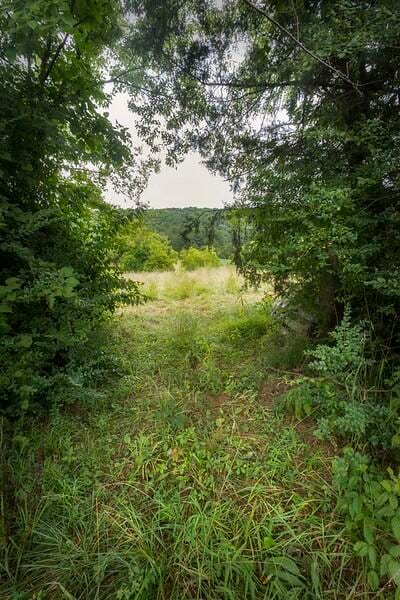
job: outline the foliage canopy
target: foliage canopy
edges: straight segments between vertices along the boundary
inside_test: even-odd
[[[0,233],[0,326],[1,330],[0,359],[2,366],[0,393],[2,407],[12,415],[56,397],[56,388],[67,376],[68,369],[78,346],[86,341],[94,326],[112,312],[118,302],[139,300],[137,284],[125,282],[110,262],[113,239],[124,217],[103,202],[98,185],[110,174],[115,178],[126,173],[125,166],[132,158],[127,131],[109,122],[106,109],[109,100],[103,85],[109,55],[122,34],[120,4],[111,0],[98,0],[90,3],[59,0],[2,1],[0,16]]]
[[[399,276],[399,83],[398,76],[400,19],[396,0],[362,1],[347,0],[294,2],[260,2],[233,0],[219,4],[205,0],[184,2],[147,0],[129,3],[138,14],[123,49],[136,64],[136,73],[119,78],[119,85],[131,94],[131,108],[139,115],[138,130],[154,146],[167,145],[171,162],[179,159],[189,146],[199,150],[208,166],[226,177],[236,185],[238,204],[253,227],[252,241],[242,250],[241,267],[252,279],[272,279],[279,294],[305,299],[318,314],[322,330],[332,327],[342,317],[344,301],[351,302],[354,316],[371,318],[378,344],[393,348],[398,346]],[[136,86],[139,71],[141,86]]]

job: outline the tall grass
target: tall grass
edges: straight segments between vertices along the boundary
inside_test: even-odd
[[[172,272],[136,273],[130,273],[126,275],[131,279],[142,282],[144,291],[151,299],[178,300],[184,300],[192,297],[206,295],[218,295],[219,297],[227,295],[239,296],[244,293],[244,281],[242,277],[238,275],[233,265],[225,265],[217,268],[200,268],[190,272],[179,270]]]
[[[239,600],[369,598],[363,571],[354,561],[352,545],[344,540],[342,518],[335,513],[336,498],[330,483],[330,459],[323,447],[309,446],[298,431],[275,412],[264,391],[267,376],[261,348],[269,343],[271,316],[267,309],[237,302],[236,292],[229,291],[232,268],[198,272],[198,284],[219,290],[222,297],[211,290],[212,307],[206,314],[195,300],[166,300],[171,274],[146,275],[146,285],[156,282],[168,310],[162,312],[151,302],[144,311],[125,311],[114,335],[115,350],[124,372],[104,389],[95,409],[84,404],[53,414],[48,421],[17,426],[4,454],[8,485],[2,503],[3,532],[0,597],[9,599]]]

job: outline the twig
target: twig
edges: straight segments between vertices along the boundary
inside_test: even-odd
[[[60,54],[64,48],[69,38],[69,33],[66,33],[57,48],[48,66],[41,79],[41,82],[43,85],[50,74]]]
[[[358,85],[354,82],[344,73],[333,66],[308,48],[287,29],[273,17],[260,7],[252,3],[251,0],[243,0],[247,5],[262,15],[292,40],[307,54],[313,58],[316,61],[323,65],[349,84],[356,90],[359,95],[362,95]]]

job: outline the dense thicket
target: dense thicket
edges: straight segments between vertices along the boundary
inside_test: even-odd
[[[220,4],[206,0],[193,2],[132,0],[131,6],[141,16],[133,23],[125,51],[142,57],[136,62],[144,95],[136,86],[138,75],[122,77],[119,84],[132,93],[131,108],[139,115],[138,130],[154,146],[161,142],[168,147],[171,162],[191,146],[199,150],[210,169],[217,170],[234,183],[239,203],[255,234],[241,254],[242,268],[252,278],[273,279],[277,292],[304,304],[316,315],[320,332],[326,332],[342,319],[344,305],[350,305],[353,319],[367,320],[375,354],[369,354],[369,373],[396,365],[400,334],[398,315],[400,307],[399,164],[399,43],[400,17],[396,0],[303,0],[291,2],[273,1],[230,0]]]
[[[105,111],[109,100],[104,91],[103,80],[108,69],[106,60],[121,34],[120,5],[113,0],[95,0],[88,2],[57,0],[15,0],[1,3],[0,24],[0,300],[1,363],[0,392],[1,408],[12,414],[55,398],[59,384],[73,380],[73,364],[77,348],[86,341],[91,330],[122,301],[136,301],[139,297],[137,285],[126,283],[112,265],[110,251],[114,235],[125,218],[104,203],[96,183],[113,174],[115,178],[131,158],[126,131],[112,126]]]

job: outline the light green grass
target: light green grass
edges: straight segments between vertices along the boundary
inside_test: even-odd
[[[175,272],[156,272],[152,273],[144,272],[127,274],[128,278],[142,282],[144,291],[148,296],[150,300],[184,300],[198,296],[210,296],[244,298],[250,298],[261,297],[263,290],[259,292],[244,290],[244,279],[238,275],[233,265],[227,264],[218,268],[199,268],[193,271],[184,271],[178,268]]]
[[[330,483],[330,457],[327,449],[308,442],[308,435],[278,415],[271,400],[282,381],[271,380],[264,357],[271,343],[273,324],[267,309],[254,306],[255,295],[240,300],[228,290],[220,277],[221,294],[206,298],[197,294],[183,300],[161,299],[123,313],[109,341],[123,367],[123,375],[102,389],[103,400],[55,412],[47,422],[20,427],[8,447],[3,512],[5,524],[0,591],[0,598],[167,600],[235,600],[372,598],[366,590],[364,574],[353,560],[352,549],[343,537],[343,525],[334,510],[335,498]]]

